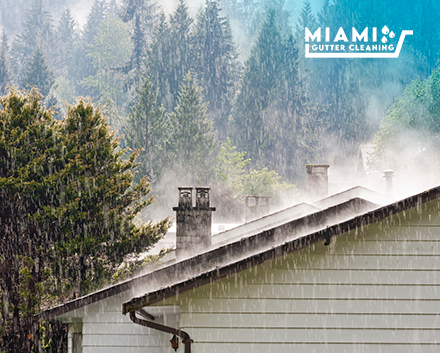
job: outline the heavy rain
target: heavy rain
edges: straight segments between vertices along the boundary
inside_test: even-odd
[[[0,0],[0,353],[205,352],[437,352],[440,344],[439,295],[440,215],[440,3],[433,1],[271,0]]]

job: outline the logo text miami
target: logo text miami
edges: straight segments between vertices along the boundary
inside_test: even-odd
[[[413,35],[413,30],[403,30],[396,45],[396,34],[385,25],[378,33],[378,27],[365,28],[360,34],[353,26],[347,37],[346,31],[340,26],[335,35],[328,26],[323,29],[320,27],[313,33],[305,26],[305,58],[398,58],[406,35]]]

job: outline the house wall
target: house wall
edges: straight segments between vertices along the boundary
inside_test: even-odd
[[[129,317],[121,314],[121,303],[129,298],[133,295],[126,292],[100,301],[64,315],[61,319],[66,322],[73,321],[69,324],[68,343],[68,353],[169,353],[171,335],[147,328],[133,323]],[[170,307],[163,308],[159,307],[148,310],[155,318],[155,322],[178,328],[179,314],[179,307]],[[82,352],[74,352],[73,345],[73,337],[74,333],[82,333]]]
[[[82,333],[81,335],[82,329],[82,323],[80,322],[77,322],[69,324],[68,337],[68,353],[81,353],[82,349]]]
[[[440,231],[439,206],[436,200],[411,210],[389,217],[378,223],[362,227],[332,239],[330,247],[320,243],[263,264],[164,301],[159,305],[179,305],[181,316],[180,327],[189,333],[194,341],[192,353],[253,352],[327,352],[371,353],[376,352],[438,352],[440,342]]]

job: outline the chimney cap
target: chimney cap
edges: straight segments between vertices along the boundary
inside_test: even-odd
[[[307,170],[307,173],[311,174],[315,172],[323,172],[325,173],[330,166],[329,164],[308,164],[305,166]],[[313,170],[316,168],[324,168],[324,170],[323,171],[319,170]]]
[[[393,176],[394,175],[394,171],[392,169],[388,169],[383,171],[383,176],[385,177],[389,176]]]

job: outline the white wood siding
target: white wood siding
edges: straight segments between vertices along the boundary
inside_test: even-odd
[[[277,352],[363,352],[440,352],[440,231],[439,208],[437,202],[433,201],[416,209],[390,217],[376,224],[360,228],[332,239],[331,245],[327,247],[321,243],[266,263],[168,300],[159,305],[179,304],[181,312],[181,328],[189,333],[195,342],[192,349],[193,353],[254,352],[260,353]]]
[[[82,353],[169,353],[171,335],[147,328],[133,323],[128,316],[121,315],[121,303],[131,298],[134,294],[126,292],[104,300],[103,300],[80,309],[76,314],[74,310],[65,317],[75,317],[76,323],[69,324],[69,353],[72,353],[72,336],[74,332],[82,332]],[[168,307],[166,308],[156,308],[149,310],[156,318],[156,322],[174,327],[178,327],[179,314],[177,307]]]

